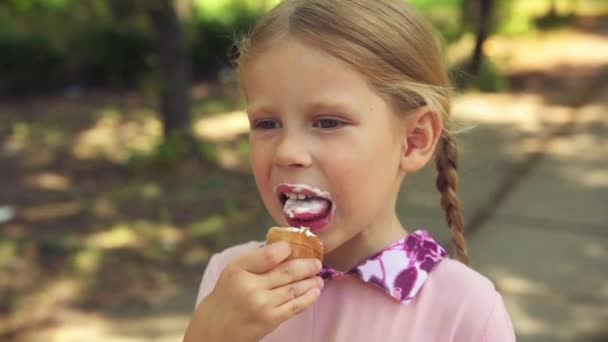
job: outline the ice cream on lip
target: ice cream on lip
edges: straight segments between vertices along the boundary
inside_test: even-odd
[[[321,189],[305,184],[298,184],[282,183],[275,187],[275,192],[279,197],[284,194],[288,194],[303,195],[311,197],[317,197],[326,199],[330,201],[333,201],[331,196],[329,192],[320,190]]]
[[[275,187],[275,192],[279,200],[283,206],[283,212],[285,216],[292,219],[296,218],[305,220],[312,219],[331,208],[331,215],[335,211],[336,206],[329,192],[320,189],[306,184],[298,184],[282,183]]]

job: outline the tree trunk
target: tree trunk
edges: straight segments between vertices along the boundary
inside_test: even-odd
[[[478,6],[476,32],[476,42],[469,70],[472,75],[478,75],[483,59],[483,46],[488,36],[493,4],[493,0],[478,0],[477,2]]]
[[[547,17],[550,18],[554,19],[558,17],[557,7],[556,2],[555,0],[551,0],[550,4],[550,8]]]
[[[159,56],[161,80],[161,96],[160,103],[164,137],[167,138],[175,132],[189,135],[190,127],[189,107],[190,103],[189,95],[190,81],[190,61],[189,54],[182,29],[176,12],[170,0],[152,0],[147,9],[156,37]]]

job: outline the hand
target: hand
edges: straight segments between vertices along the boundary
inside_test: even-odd
[[[322,279],[316,276],[321,270],[321,263],[316,259],[297,259],[284,262],[291,252],[289,244],[285,242],[278,242],[247,253],[225,267],[212,291],[197,307],[185,334],[184,341],[258,341],[274,330],[282,323],[311,306],[318,298],[324,283]]]

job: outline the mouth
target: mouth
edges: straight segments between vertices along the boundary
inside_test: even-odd
[[[328,192],[322,191],[320,189],[303,184],[280,184],[275,191],[283,209],[283,214],[288,224],[293,227],[307,227],[315,233],[325,228],[331,220],[334,214],[336,207],[333,200]]]

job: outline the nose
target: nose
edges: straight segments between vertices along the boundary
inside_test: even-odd
[[[307,149],[307,145],[305,139],[295,134],[290,134],[284,133],[277,144],[273,158],[273,164],[283,167],[296,167],[303,168],[308,167],[312,164],[312,159],[308,150]]]

